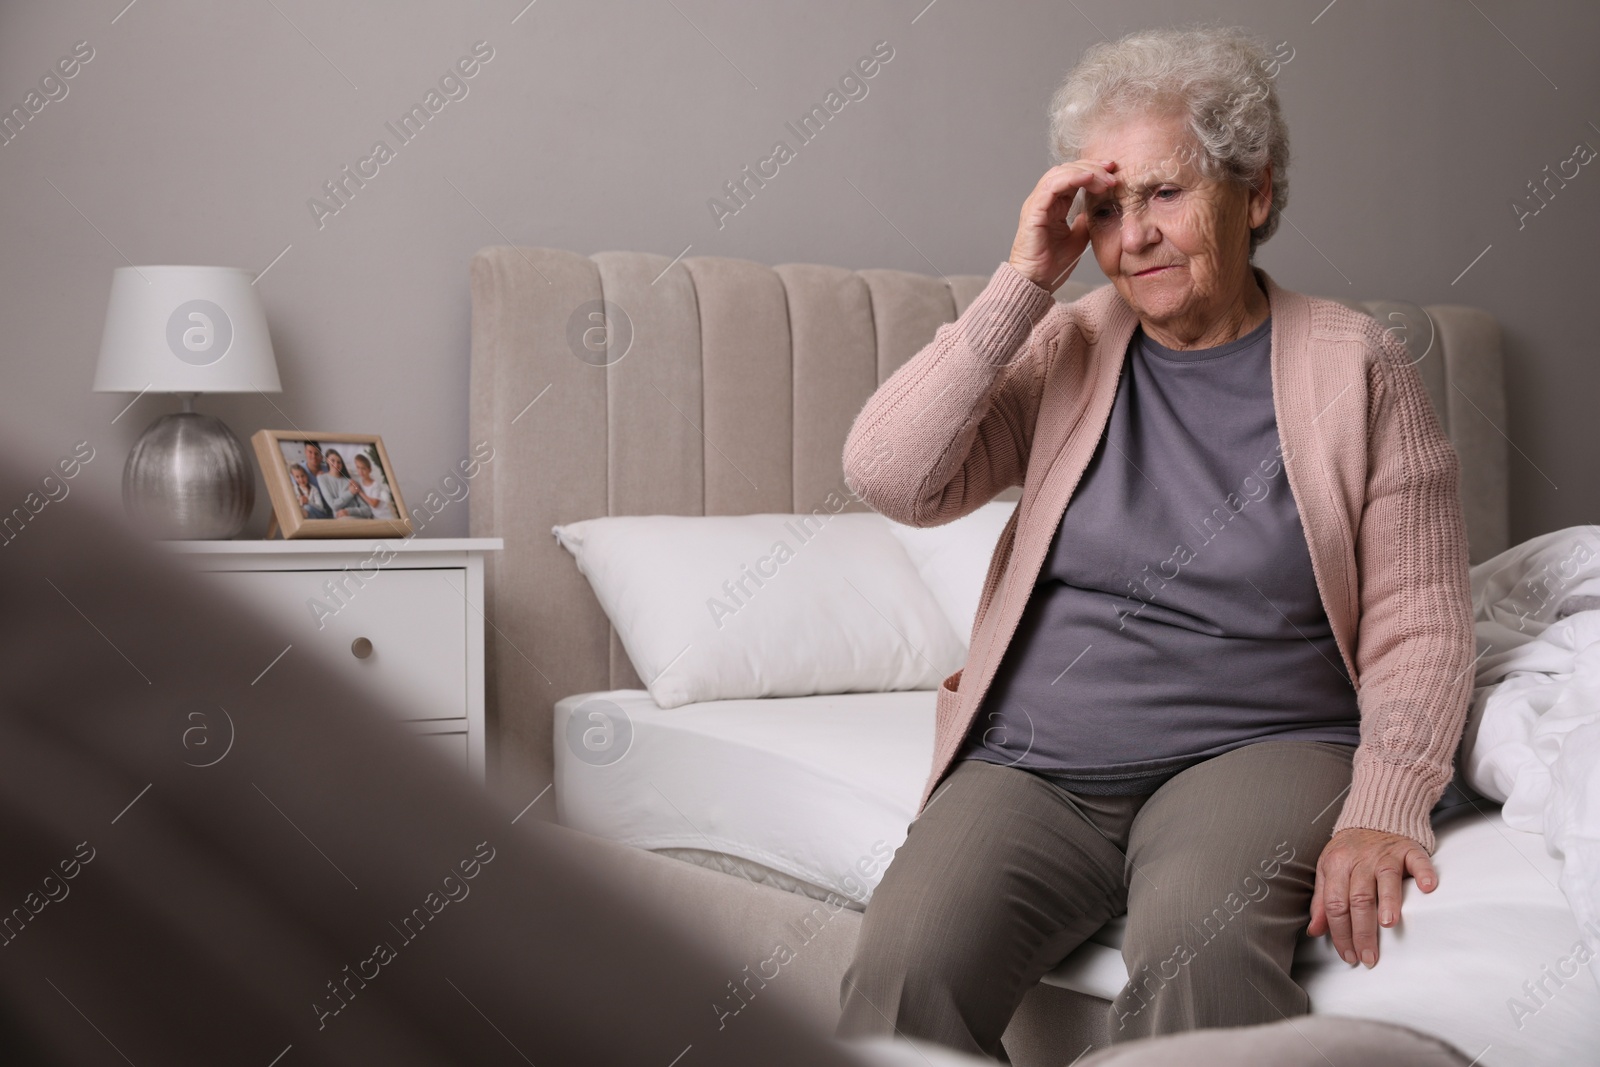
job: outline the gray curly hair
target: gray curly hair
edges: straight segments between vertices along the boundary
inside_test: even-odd
[[[1182,114],[1194,143],[1196,167],[1210,180],[1239,180],[1254,185],[1271,164],[1271,206],[1267,219],[1250,232],[1250,255],[1275,232],[1288,199],[1289,136],[1274,80],[1280,63],[1261,39],[1238,27],[1196,26],[1135,31],[1117,40],[1092,45],[1064,79],[1049,103],[1049,144],[1053,164],[1077,159],[1090,132],[1110,120],[1136,113],[1167,110]]]

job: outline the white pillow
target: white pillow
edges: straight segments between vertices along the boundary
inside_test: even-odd
[[[992,501],[973,512],[949,523],[933,527],[914,527],[887,520],[890,530],[903,546],[952,627],[965,645],[969,641],[989,564],[1000,535],[1016,506],[1017,501]]]
[[[655,703],[664,709],[707,700],[934,688],[966,658],[962,643],[880,514],[820,510],[809,515],[762,514],[741,516],[628,516],[588,519],[551,528],[559,543],[575,557]]]

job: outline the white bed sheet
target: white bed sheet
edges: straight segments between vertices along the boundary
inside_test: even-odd
[[[1402,929],[1382,932],[1378,965],[1371,970],[1342,963],[1326,937],[1302,943],[1293,973],[1311,997],[1314,1011],[1396,1021],[1448,1039],[1481,1065],[1600,1064],[1600,990],[1587,968],[1571,960],[1582,939],[1579,926],[1559,886],[1560,861],[1547,854],[1541,836],[1507,827],[1496,804],[1481,801],[1455,808],[1436,820],[1438,889],[1425,895],[1408,878],[1402,894]]]
[[[642,689],[569,696],[555,705],[557,811],[562,824],[640,848],[724,853],[737,871],[763,867],[864,904],[905,835],[932,757],[934,692],[918,691],[708,702],[662,711]],[[1455,808],[1437,821],[1439,889],[1426,895],[1406,880],[1402,928],[1383,932],[1379,966],[1351,968],[1338,959],[1327,937],[1301,944],[1294,972],[1319,1012],[1393,1020],[1444,1037],[1484,1065],[1600,1062],[1600,988],[1574,955],[1584,941],[1559,885],[1560,862],[1546,853],[1540,836],[1507,827],[1497,806],[1482,800]],[[1046,982],[1110,1000],[1128,978],[1119,949],[1123,918],[1112,921],[1044,978]],[[611,751],[600,760],[575,740],[594,709],[610,714],[631,736],[620,759]]]
[[[1548,852],[1564,861],[1559,882],[1596,955],[1587,966],[1600,982],[1600,609],[1600,526],[1589,525],[1550,532],[1525,542],[1471,568],[1479,661],[1461,754],[1465,777],[1479,791],[1503,802],[1507,822],[1521,830],[1542,834]]]

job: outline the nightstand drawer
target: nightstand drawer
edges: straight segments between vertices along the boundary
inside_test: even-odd
[[[468,626],[465,571],[461,568],[391,569],[383,569],[364,581],[352,572],[305,570],[209,571],[206,576],[223,590],[242,599],[267,618],[285,628],[291,647],[284,658],[306,655],[318,657],[342,675],[374,690],[402,718],[410,720],[460,719],[468,716]]]
[[[465,770],[470,770],[470,738],[465,725],[458,725],[454,722],[415,722],[409,726],[425,745],[443,755],[451,762]]]

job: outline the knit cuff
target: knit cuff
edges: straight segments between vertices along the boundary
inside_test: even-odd
[[[1442,790],[1419,777],[1411,767],[1374,760],[1356,759],[1348,797],[1333,828],[1334,833],[1346,828],[1365,828],[1397,834],[1416,840],[1431,856],[1436,846],[1430,818],[1431,810]]]
[[[1042,319],[1056,303],[1051,293],[1036,284],[1006,262],[1000,265],[986,286],[955,322],[959,348],[978,362],[993,366],[1004,366],[1019,357],[1035,324]]]

